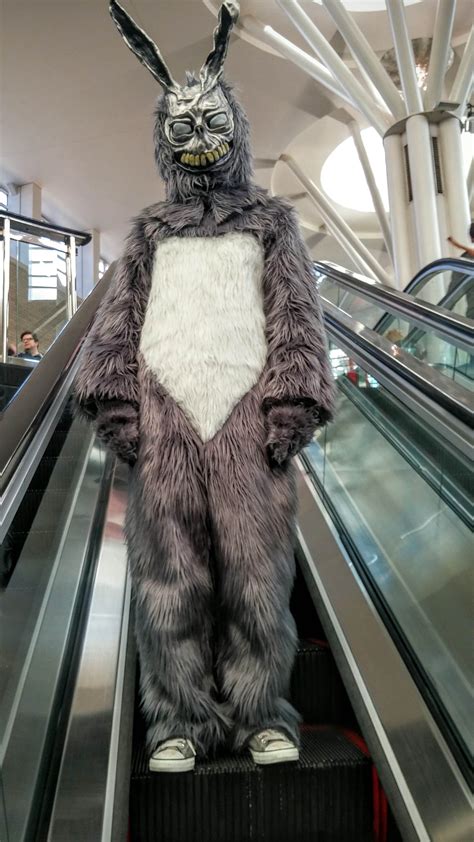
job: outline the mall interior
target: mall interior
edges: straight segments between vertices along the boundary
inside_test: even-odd
[[[3,0],[0,2],[0,842],[473,842],[474,14],[471,0],[120,0],[139,28],[135,41],[110,17],[108,0]],[[161,681],[158,665],[152,689],[136,649],[143,643],[140,587],[127,559],[126,514],[139,475],[78,408],[74,383],[98,312],[114,310],[131,223],[143,209],[169,200],[154,155],[156,99],[164,92],[171,114],[188,71],[217,66],[225,57],[224,77],[249,116],[254,180],[270,197],[283,196],[294,207],[311,262],[307,262],[311,301],[319,297],[337,403],[332,421],[319,427],[290,462],[298,497],[290,565],[294,564],[290,608],[296,629],[291,677],[284,695],[301,716],[299,758],[292,762],[257,761],[249,743],[237,750],[224,740],[215,752],[197,752],[185,772],[154,771],[147,742],[149,708],[141,699],[161,692],[170,709],[186,656],[184,627],[172,666],[175,688]],[[238,154],[230,127],[228,143],[194,161],[204,215],[219,172]],[[198,311],[189,329],[189,306],[173,342],[194,349],[187,363],[191,381],[198,373],[201,335]],[[208,562],[216,617],[222,618],[218,541],[208,515]],[[204,130],[192,116],[170,125],[169,145]],[[106,362],[127,378],[120,338],[130,332],[125,318]],[[271,597],[260,592],[242,608],[255,629]],[[156,464],[175,458],[149,436],[139,448],[154,451]],[[241,207],[227,201],[226,231],[240,224]],[[227,692],[212,664],[213,693],[224,706]],[[194,510],[178,498],[173,530]],[[163,665],[164,632],[149,644]],[[222,22],[232,17],[232,30],[219,54]],[[243,643],[255,657],[269,642],[263,639]],[[238,439],[234,459],[247,459],[248,441]],[[137,41],[146,36],[157,46],[138,56]],[[197,284],[201,264],[189,262],[189,286]],[[234,541],[232,552],[237,566],[247,550]],[[213,320],[213,295],[198,305]],[[211,646],[219,647],[219,619],[213,625]],[[286,466],[265,469],[280,482]],[[165,564],[157,536],[154,563]],[[183,247],[186,224],[177,232],[178,250]],[[220,89],[221,64],[209,95]],[[287,266],[283,233],[280,265]],[[127,531],[131,546],[141,529]]]

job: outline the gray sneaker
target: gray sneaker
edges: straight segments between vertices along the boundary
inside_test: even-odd
[[[183,738],[174,738],[161,743],[152,755],[149,762],[149,767],[150,771],[161,772],[182,772],[194,770],[196,752],[190,740]]]
[[[299,759],[299,751],[297,746],[283,732],[273,729],[266,729],[259,732],[252,737],[249,743],[249,748],[252,756],[255,763],[262,765],[295,761]]]

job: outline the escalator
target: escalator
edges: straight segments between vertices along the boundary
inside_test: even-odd
[[[381,319],[394,317],[381,296],[371,328],[346,308],[323,302],[339,396],[338,416],[298,459],[300,505],[297,556],[299,570],[291,603],[301,639],[291,685],[291,698],[303,717],[300,763],[261,769],[246,758],[226,755],[198,763],[194,775],[149,774],[137,693],[136,657],[130,619],[133,609],[123,541],[128,471],[107,456],[87,426],[71,415],[69,399],[80,341],[111,278],[111,269],[2,413],[2,553],[0,700],[2,730],[0,839],[56,842],[110,840],[185,842],[293,841],[376,842],[421,839],[461,842],[470,838],[469,798],[470,754],[467,687],[473,660],[464,641],[469,614],[468,562],[473,519],[469,469],[472,458],[472,400],[464,383],[373,329]],[[454,317],[412,302],[409,324],[454,347],[467,348],[470,325],[462,315]]]
[[[474,262],[466,259],[447,259],[436,261],[423,269],[407,286],[404,294],[400,294],[332,264],[314,263],[314,270],[320,292],[323,298],[415,357],[427,363],[470,390],[474,390],[474,362],[472,328],[472,321],[474,317]],[[413,321],[414,316],[410,312],[410,304],[414,299],[418,302],[427,319],[426,323]],[[436,329],[442,325],[441,336]]]

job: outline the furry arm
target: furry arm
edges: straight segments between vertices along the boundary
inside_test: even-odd
[[[151,274],[151,259],[140,218],[135,222],[109,288],[98,310],[82,349],[80,367],[74,386],[76,404],[83,415],[96,421],[98,435],[121,458],[129,462],[134,462],[138,431],[138,415],[139,393],[137,379],[137,354]]]
[[[134,405],[121,401],[108,401],[99,403],[96,419],[97,434],[106,446],[110,449],[121,459],[131,465],[136,461],[138,438],[139,433],[138,424],[138,413]]]
[[[264,280],[264,293],[267,317],[268,371],[264,386],[263,408],[266,414],[267,426],[267,445],[271,459],[280,465],[309,443],[316,427],[325,423],[332,417],[334,406],[334,385],[329,361],[323,320],[310,260],[294,212],[282,203],[282,209],[277,221],[273,236],[266,253]]]

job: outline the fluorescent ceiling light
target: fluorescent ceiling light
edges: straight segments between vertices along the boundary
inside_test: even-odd
[[[337,146],[325,161],[321,171],[321,185],[327,196],[343,207],[362,212],[374,212],[374,207],[370,193],[354,142],[353,138],[349,137]],[[381,196],[385,209],[388,210],[388,199],[385,158],[383,142],[376,130],[372,128],[363,129],[361,134]]]

